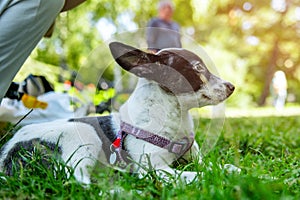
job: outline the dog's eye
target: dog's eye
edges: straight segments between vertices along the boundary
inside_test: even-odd
[[[206,75],[200,74],[200,78],[203,83],[206,84],[208,83],[208,79],[204,76]]]
[[[193,65],[193,69],[197,71],[199,73],[203,73],[204,69],[204,68],[201,63],[197,63]]]

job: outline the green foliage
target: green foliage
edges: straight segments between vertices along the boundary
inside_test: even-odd
[[[107,101],[115,96],[115,90],[111,88],[105,91],[103,90],[97,91],[95,95],[94,96],[94,102],[93,100],[94,105],[97,105],[101,103],[102,102],[107,102]]]
[[[299,0],[288,0],[284,10],[277,10],[271,7],[271,1],[245,0],[240,1],[232,0],[220,1],[174,0],[175,8],[174,18],[182,26],[183,46],[187,36],[193,38],[195,43],[200,44],[205,47],[213,61],[216,63],[221,75],[242,88],[237,90],[238,94],[231,104],[242,107],[256,103],[264,104],[268,94],[271,77],[276,70],[283,70],[287,74],[289,93],[295,95],[298,101],[300,94],[298,90],[300,86],[299,73],[300,57],[297,51],[299,36],[299,14]],[[157,6],[158,0],[152,1],[124,0],[121,4],[116,1],[101,0],[99,1],[88,1],[72,11],[60,15],[56,21],[56,28],[52,38],[44,40],[32,55],[33,58],[46,63],[62,67],[63,69],[80,71],[86,84],[90,79],[93,84],[101,77],[113,79],[113,61],[107,48],[107,42],[100,35],[96,26],[99,20],[104,19],[116,28],[114,33],[122,37],[110,38],[125,42],[129,41],[121,35],[133,32],[127,24],[134,23],[137,28],[145,28],[149,19],[157,15]],[[129,43],[145,44],[144,34],[137,36]],[[109,33],[109,27],[99,27],[105,32]],[[99,53],[97,57],[94,52],[95,48]],[[130,20],[123,20],[128,14]]]
[[[5,122],[0,122],[0,147],[4,145],[8,138],[11,138],[13,134],[17,129],[16,127],[15,130],[13,124]]]

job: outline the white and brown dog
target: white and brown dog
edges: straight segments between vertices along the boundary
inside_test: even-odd
[[[179,158],[194,159],[201,160],[199,148],[194,138],[193,122],[188,112],[191,108],[217,104],[228,98],[234,92],[234,86],[210,73],[205,64],[196,54],[184,49],[164,49],[155,54],[151,54],[127,45],[118,42],[114,42],[109,45],[112,54],[117,63],[125,70],[134,74],[140,78],[134,91],[125,104],[122,105],[119,112],[108,116],[77,118],[30,125],[21,128],[1,149],[0,164],[0,169],[8,174],[13,172],[12,160],[21,159],[16,152],[21,149],[32,150],[34,145],[42,145],[52,150],[56,149],[61,154],[61,158],[69,165],[75,168],[74,175],[78,181],[89,184],[91,176],[89,166],[93,166],[99,161],[116,167],[120,169],[124,169],[141,174],[145,173],[149,164],[162,176],[164,171],[173,174],[180,174],[181,178],[189,182],[197,177],[197,172],[185,171],[180,173],[168,166]]]

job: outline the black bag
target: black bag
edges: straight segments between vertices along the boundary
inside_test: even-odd
[[[24,81],[20,83],[12,82],[5,96],[6,97],[12,99],[16,99],[20,100],[23,94],[25,93],[31,96],[37,97],[43,94],[54,90],[52,86],[49,82],[44,76],[34,75],[30,74]]]

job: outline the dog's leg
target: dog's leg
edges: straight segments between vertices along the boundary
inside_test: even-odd
[[[73,166],[74,170],[74,176],[76,180],[87,185],[91,183],[91,175],[92,171],[97,164],[98,163],[100,163],[106,165],[107,163],[105,154],[102,148],[102,142],[98,141],[98,145],[97,146],[93,145],[87,145],[79,148],[69,161],[72,168]],[[69,156],[64,156],[67,157],[71,157]]]
[[[202,157],[198,143],[195,141],[192,146],[190,150],[188,151],[182,156],[183,160],[185,160],[189,162],[192,162],[193,161],[197,163],[198,164],[202,164]]]
[[[199,146],[196,142],[194,142],[192,147],[191,148],[187,153],[181,157],[188,161],[193,161],[199,164],[203,164],[202,161],[202,157],[201,152]],[[225,164],[223,167],[219,165],[220,169],[224,169],[226,172],[231,173],[240,173],[241,171],[242,170],[234,165],[230,164]],[[211,162],[209,168],[211,168],[212,164]]]
[[[197,176],[198,174],[197,172],[189,171],[182,171],[174,169],[170,167],[163,167],[165,168],[153,169],[156,175],[167,182],[172,182],[173,180],[177,180],[177,178],[178,178],[188,184],[194,181],[195,180],[197,180]],[[145,175],[151,171],[147,170],[140,169],[138,172],[140,180],[142,177],[143,179]]]
[[[62,158],[66,163],[67,165],[71,166],[74,170],[74,175],[77,181],[87,184],[90,184],[91,180],[90,179],[90,174],[92,169],[95,165],[98,159],[100,159],[102,155],[104,159],[106,155],[103,155],[102,145],[102,141],[98,137],[94,129],[90,126],[86,124],[80,123],[76,123],[76,131],[65,132],[63,136],[60,141],[60,143],[63,147]],[[85,135],[85,133],[89,133],[89,136]]]
[[[166,178],[167,178],[166,172],[174,177],[179,176],[181,180],[187,183],[188,184],[194,181],[195,179],[196,181],[199,174],[199,173],[192,171],[181,171],[168,167],[164,169],[161,169],[163,170],[157,172],[159,176]],[[196,162],[197,164],[201,164],[202,162],[202,158],[199,146],[196,141],[195,141],[192,146],[191,149],[182,156],[183,160],[185,160],[189,162]]]
[[[74,170],[74,176],[76,179],[78,181],[85,184],[90,184],[91,180],[90,179],[90,173],[91,167],[95,165],[95,160],[96,159],[86,156],[90,154],[90,151],[86,149],[82,149],[81,151],[79,148],[78,152],[75,153],[69,161],[68,165],[70,165]],[[85,148],[87,147],[83,147],[81,148]]]
[[[170,180],[170,176],[174,177],[179,176],[180,180],[181,180],[188,184],[196,180],[199,174],[197,172],[191,171],[182,171],[178,170],[169,167],[159,170],[157,170],[156,173],[157,175],[165,180],[169,181]]]

